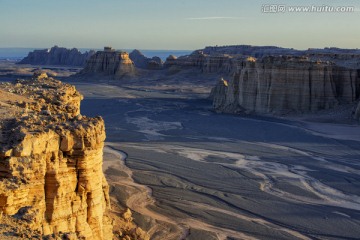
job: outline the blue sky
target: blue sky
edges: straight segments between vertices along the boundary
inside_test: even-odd
[[[356,0],[330,0],[326,1],[318,0],[305,0],[301,1],[293,0],[269,0],[261,1],[249,0],[245,1],[241,0],[0,0],[0,47],[25,47],[42,48],[57,45],[67,47],[90,48],[100,48],[106,44],[121,49],[198,49],[210,45],[248,44],[255,45],[273,45],[303,49],[310,47],[322,47],[333,46],[347,48],[360,48],[360,11],[348,13],[261,13],[262,5],[284,3],[289,6],[325,5],[336,6],[355,6],[359,11],[360,1]]]

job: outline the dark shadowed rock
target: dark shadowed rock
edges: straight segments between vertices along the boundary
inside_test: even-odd
[[[129,58],[129,54],[125,52],[117,51],[109,47],[105,47],[103,51],[99,51],[92,55],[86,63],[85,68],[78,74],[81,75],[92,76],[99,75],[108,76],[112,78],[121,78],[125,76],[129,76],[135,73],[134,62]]]
[[[77,48],[69,49],[55,46],[50,49],[36,50],[29,53],[27,57],[26,57],[17,64],[47,65],[51,65],[70,66],[84,66],[87,59],[95,53],[92,49],[90,52],[81,53]]]
[[[166,59],[165,63],[164,64],[165,67],[170,67],[174,65],[177,65],[177,57],[173,55],[169,55]]]
[[[360,102],[359,102],[355,111],[354,117],[356,120],[360,121]]]
[[[163,61],[158,57],[149,58],[147,57],[142,53],[138,50],[134,49],[129,55],[130,59],[134,62],[135,67],[143,69],[157,70],[163,68]]]

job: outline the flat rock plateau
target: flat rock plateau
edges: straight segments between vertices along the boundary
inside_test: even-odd
[[[49,122],[44,125],[60,140],[53,150],[63,156],[61,162],[58,154],[45,154],[46,166],[58,165],[64,171],[74,166],[64,161],[78,161],[93,154],[103,155],[102,168],[106,181],[77,184],[74,191],[65,190],[60,193],[46,194],[41,206],[55,204],[66,205],[59,197],[63,195],[67,199],[81,195],[82,186],[101,186],[103,213],[103,219],[112,219],[114,237],[136,234],[137,239],[173,240],[178,239],[201,240],[248,239],[357,239],[360,235],[360,158],[359,51],[333,48],[301,51],[274,47],[242,46],[207,47],[182,57],[169,56],[165,62],[151,63],[157,59],[144,58],[138,51],[130,54],[107,48],[92,55],[84,69],[66,78],[63,72],[69,75],[69,68],[56,69],[64,85],[72,84],[84,98],[81,103],[81,116],[77,107],[70,111],[73,115],[58,128],[51,126],[58,104],[38,109],[38,116]],[[106,142],[99,127],[98,131],[99,139],[83,135],[84,144],[64,145],[61,151],[63,135],[68,132],[76,135],[75,126],[81,125],[88,134],[95,134],[90,129],[105,123]],[[62,215],[49,215],[42,224],[40,216],[36,226],[47,226],[54,232],[67,231],[78,238],[83,233],[70,221],[57,226],[55,219],[61,219]],[[3,217],[7,222],[18,221],[25,223],[30,213],[37,217],[32,208],[18,212],[14,206]],[[20,106],[36,106],[15,92],[19,98],[12,104],[4,102],[15,107],[4,115],[19,119],[25,113]],[[27,186],[27,177],[18,160],[5,166],[12,168],[11,177],[19,180],[16,186]],[[10,64],[1,79],[5,80],[21,76],[21,68]],[[101,175],[97,165],[91,164],[94,170],[78,169],[84,178],[73,177],[81,182],[92,174]],[[1,141],[5,147],[11,143],[13,158],[22,150],[17,144],[21,139]],[[102,232],[88,218],[81,223],[87,223],[92,234]],[[57,176],[43,171],[44,179],[38,176],[39,182]],[[45,87],[51,80],[28,80],[41,83]],[[72,181],[71,174],[59,184],[59,190],[65,181]],[[38,67],[26,66],[26,74]],[[8,83],[3,83],[5,94],[14,94],[7,91]],[[9,179],[9,171],[5,170],[3,179]],[[73,154],[81,153],[81,157],[72,160]],[[120,228],[125,222],[131,226]],[[50,197],[60,195],[56,201]],[[97,149],[87,151],[87,146]],[[94,195],[86,193],[86,199]],[[38,210],[49,213],[53,210]],[[31,129],[38,125],[31,123]],[[85,192],[94,190],[85,188]]]

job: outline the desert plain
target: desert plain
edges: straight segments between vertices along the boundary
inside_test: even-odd
[[[209,93],[220,76],[212,74],[196,73],[192,70],[179,72],[161,70],[149,74],[145,71],[136,78],[117,80],[106,78],[85,78],[72,75],[78,69],[62,67],[48,67],[47,71],[63,81],[72,84],[84,97],[81,106],[81,113],[89,117],[102,116],[105,121],[106,135],[103,169],[110,187],[110,196],[113,207],[128,208],[132,210],[135,223],[150,235],[151,239],[350,239],[357,239],[360,234],[359,159],[360,153],[360,130],[357,123],[349,114],[354,104],[342,105],[334,109],[324,110],[314,114],[275,116],[268,114],[219,114],[214,111]],[[18,75],[31,76],[36,66],[20,66],[3,62],[4,75],[1,79],[16,79]]]
[[[140,227],[152,234],[151,239],[355,239],[360,235],[359,160],[360,152],[360,130],[357,125],[333,123],[336,119],[334,111],[324,113],[325,119],[319,120],[317,115],[289,118],[249,115],[218,114],[212,111],[211,102],[207,99],[211,84],[186,82],[182,79],[175,81],[170,79],[148,81],[142,80],[117,83],[71,81],[85,97],[81,107],[83,114],[90,116],[101,115],[105,119],[107,135],[104,164],[104,170],[111,187],[110,193],[115,202],[128,206],[135,212],[135,218]]]

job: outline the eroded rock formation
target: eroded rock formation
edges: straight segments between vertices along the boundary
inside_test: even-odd
[[[159,57],[155,57],[149,58],[147,57],[138,50],[133,50],[129,55],[130,59],[134,62],[135,67],[143,69],[156,70],[162,69],[163,67],[163,62]]]
[[[24,238],[33,238],[54,234],[67,239],[112,239],[112,221],[104,214],[110,205],[108,185],[102,171],[102,159],[105,134],[104,122],[101,117],[89,118],[80,115],[80,102],[83,96],[72,86],[47,77],[46,74],[39,74],[31,80],[18,80],[16,84],[2,83],[0,87],[1,118],[0,173],[0,213],[9,216],[5,222],[3,217],[0,220],[5,228],[10,221],[21,221],[18,225],[30,231]]]
[[[247,111],[261,113],[315,112],[321,109],[329,109],[341,103],[350,103],[359,98],[360,90],[359,70],[341,67],[330,62],[314,61],[307,57],[280,56],[276,57],[270,56],[258,60],[252,57],[237,59],[231,75],[228,80],[227,86],[225,86],[223,81],[219,82],[213,91],[212,95],[214,108],[218,111],[223,112],[228,112]]]
[[[360,121],[360,102],[359,102],[356,109],[354,114],[354,118],[359,121]]]
[[[95,53],[93,50],[83,53],[81,53],[77,48],[69,49],[55,46],[50,49],[36,50],[29,53],[28,56],[21,60],[18,64],[46,65],[70,66],[77,66],[81,67],[85,65],[86,60]]]
[[[135,69],[133,61],[129,58],[129,54],[125,52],[116,51],[110,47],[105,47],[103,51],[99,51],[90,57],[87,62],[84,69],[80,73],[80,75],[90,76],[94,76],[98,75],[103,76],[108,76],[114,78],[121,78],[125,76],[130,76],[135,73]]]
[[[197,50],[189,55],[183,56],[177,58],[173,56],[169,56],[166,61],[164,65],[168,68],[174,66],[184,68],[194,67],[200,69],[201,72],[206,73],[229,73],[232,69],[233,60],[234,56],[226,54],[214,54],[210,55],[206,54],[201,50]]]

